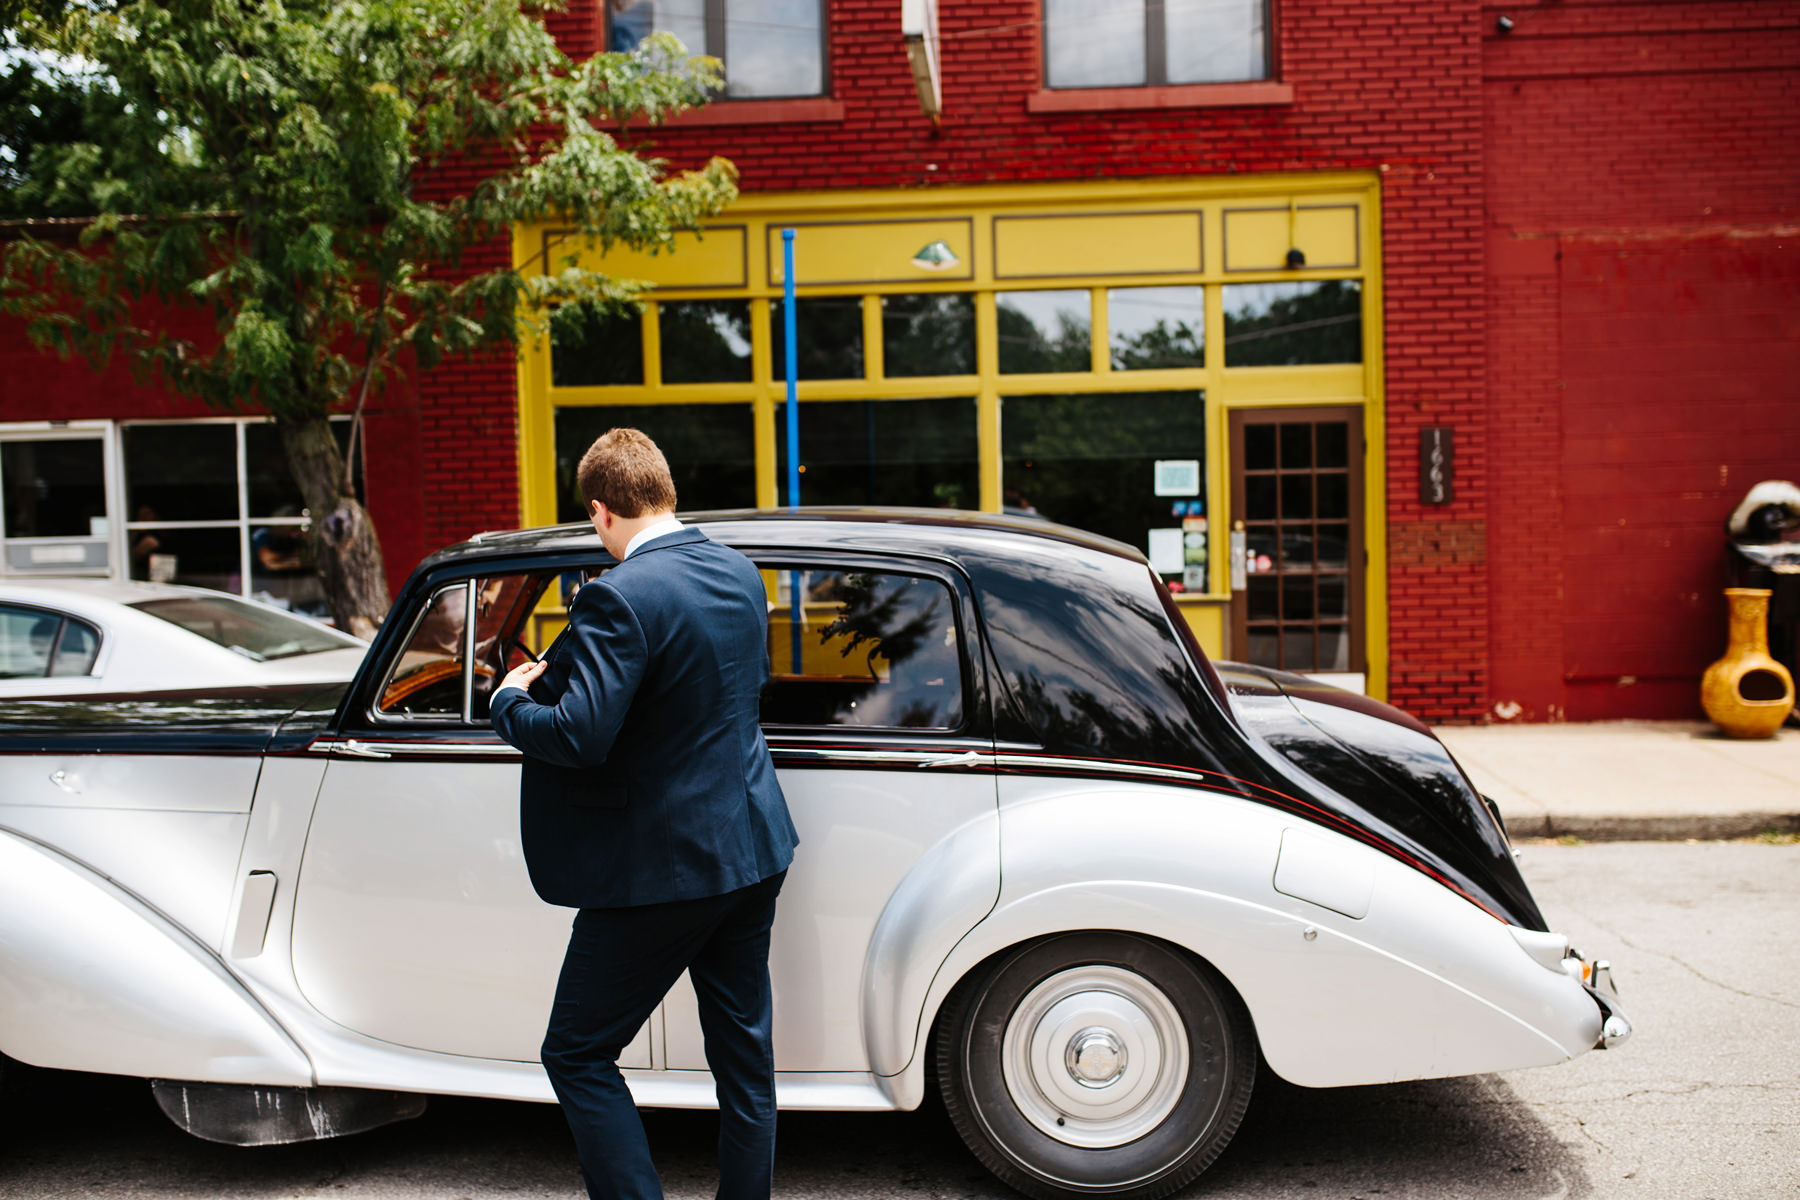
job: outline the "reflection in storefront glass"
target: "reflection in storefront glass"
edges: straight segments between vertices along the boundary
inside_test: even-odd
[[[642,384],[644,377],[640,317],[637,313],[608,313],[589,306],[570,306],[554,315],[551,324],[551,362],[552,386],[563,387]]]
[[[1108,332],[1111,364],[1114,370],[1197,368],[1204,366],[1204,314],[1203,291],[1200,287],[1163,287],[1113,288],[1107,292]]]
[[[206,528],[130,530],[131,547],[130,578],[239,592],[242,584],[242,556],[239,525]]]
[[[883,344],[883,374],[889,378],[974,374],[976,367],[974,297],[964,292],[914,295],[890,295],[881,297]]]
[[[0,445],[0,487],[4,488],[5,536],[22,538],[101,536],[93,522],[105,520],[106,510],[102,442],[97,438],[9,440]]]
[[[745,300],[668,301],[659,306],[662,381],[667,384],[730,382],[749,382],[752,378],[750,303]]]
[[[724,61],[726,78],[725,95],[732,98],[807,96],[823,93],[822,5],[819,0],[636,0],[608,0],[608,49],[615,51],[631,51],[654,31],[674,35],[691,55],[711,55]]]
[[[975,401],[972,397],[803,403],[800,410],[801,501],[807,505],[894,505],[975,509],[979,504],[978,442]],[[777,439],[777,479],[787,477],[786,439]],[[784,429],[786,404],[776,404],[775,427]]]
[[[796,355],[798,379],[862,379],[864,375],[862,298],[855,296],[830,296],[797,299],[796,304]],[[778,382],[786,378],[785,308],[781,301],[770,301],[772,376]]]
[[[754,439],[751,404],[714,404],[606,405],[557,408],[555,415],[557,470],[557,521],[568,522],[587,520],[586,506],[578,491],[575,472],[582,456],[598,437],[613,427],[637,427],[653,439],[669,461],[681,512],[754,506],[755,502]]]
[[[1327,280],[1323,281],[1227,285],[1224,290],[1225,328],[1225,363],[1226,367],[1351,363],[1362,362],[1361,295],[1358,280]]]
[[[244,425],[246,487],[250,518],[287,517],[300,515],[304,508],[304,499],[289,467],[279,431],[272,422],[251,422]],[[351,422],[348,418],[331,419],[330,426],[342,454],[348,450]],[[362,463],[364,442],[359,439],[353,470],[353,485],[359,500],[364,496]]]
[[[1182,390],[1149,393],[1011,396],[1002,399],[1003,492],[1007,510],[1071,525],[1121,541],[1150,553],[1163,578],[1203,590],[1210,542],[1206,525],[1204,391]],[[1167,485],[1169,463],[1193,465],[1181,495],[1159,494],[1159,478]]]
[[[1004,374],[1086,372],[1092,369],[1090,334],[1090,294],[1084,289],[1001,292],[996,295],[999,371]]]
[[[232,423],[131,424],[122,430],[128,504],[134,521],[180,521],[231,520],[239,516],[236,428]]]

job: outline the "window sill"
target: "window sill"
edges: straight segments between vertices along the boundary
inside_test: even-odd
[[[714,101],[701,108],[684,113],[665,123],[666,128],[812,122],[842,122],[845,111],[843,101],[828,97],[801,97],[796,98],[726,100]]]
[[[1027,96],[1027,110],[1033,113],[1096,112],[1138,109],[1243,106],[1276,106],[1292,104],[1293,85],[1274,81],[1105,88],[1041,89]]]

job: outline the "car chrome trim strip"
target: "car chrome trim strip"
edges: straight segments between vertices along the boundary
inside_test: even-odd
[[[992,769],[996,763],[995,755],[983,751],[948,748],[889,749],[840,746],[810,747],[777,744],[770,747],[772,756],[779,765],[796,767],[817,766],[823,767],[840,766],[936,768],[975,768]]]
[[[479,759],[484,758],[518,760],[524,756],[517,748],[498,742],[450,742],[321,738],[311,743],[306,750],[315,753],[332,753],[340,756],[373,759],[436,757],[463,759]]]

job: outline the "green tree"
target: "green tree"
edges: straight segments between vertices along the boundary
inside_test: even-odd
[[[361,410],[369,393],[402,369],[430,369],[444,357],[513,344],[539,321],[634,305],[644,285],[578,269],[574,256],[585,244],[662,246],[735,198],[735,170],[723,159],[678,175],[607,133],[606,127],[653,124],[705,100],[721,81],[717,60],[689,57],[671,37],[653,37],[634,50],[570,62],[543,25],[544,7],[512,0],[226,0],[168,0],[103,6],[71,3],[57,20],[27,20],[11,33],[63,62],[80,63],[84,105],[74,135],[25,147],[2,204],[88,216],[76,245],[24,233],[0,255],[0,309],[24,318],[35,344],[100,364],[117,352],[173,389],[225,410],[261,407],[273,416],[311,519],[314,556],[339,625],[366,633],[386,612],[388,600],[376,531],[356,497],[326,415],[336,406]],[[559,258],[518,269],[464,269],[464,255],[526,221],[561,220],[583,235],[563,242]],[[204,306],[217,335],[204,343],[171,335],[157,317],[175,304]]]

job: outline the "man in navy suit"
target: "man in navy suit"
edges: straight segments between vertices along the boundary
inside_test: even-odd
[[[661,1198],[662,1194],[640,1119],[615,1061],[685,968],[692,978],[720,1110],[721,1200],[762,1200],[770,1195],[776,1119],[767,956],[775,903],[797,840],[758,721],[760,692],[769,675],[766,594],[759,572],[746,558],[673,519],[676,497],[667,461],[649,438],[635,429],[612,429],[595,442],[578,465],[577,481],[602,544],[620,564],[578,590],[566,632],[544,657],[509,672],[491,699],[492,725],[523,754],[521,828],[527,868],[541,898],[577,910],[541,1057],[573,1132],[590,1197]]]

